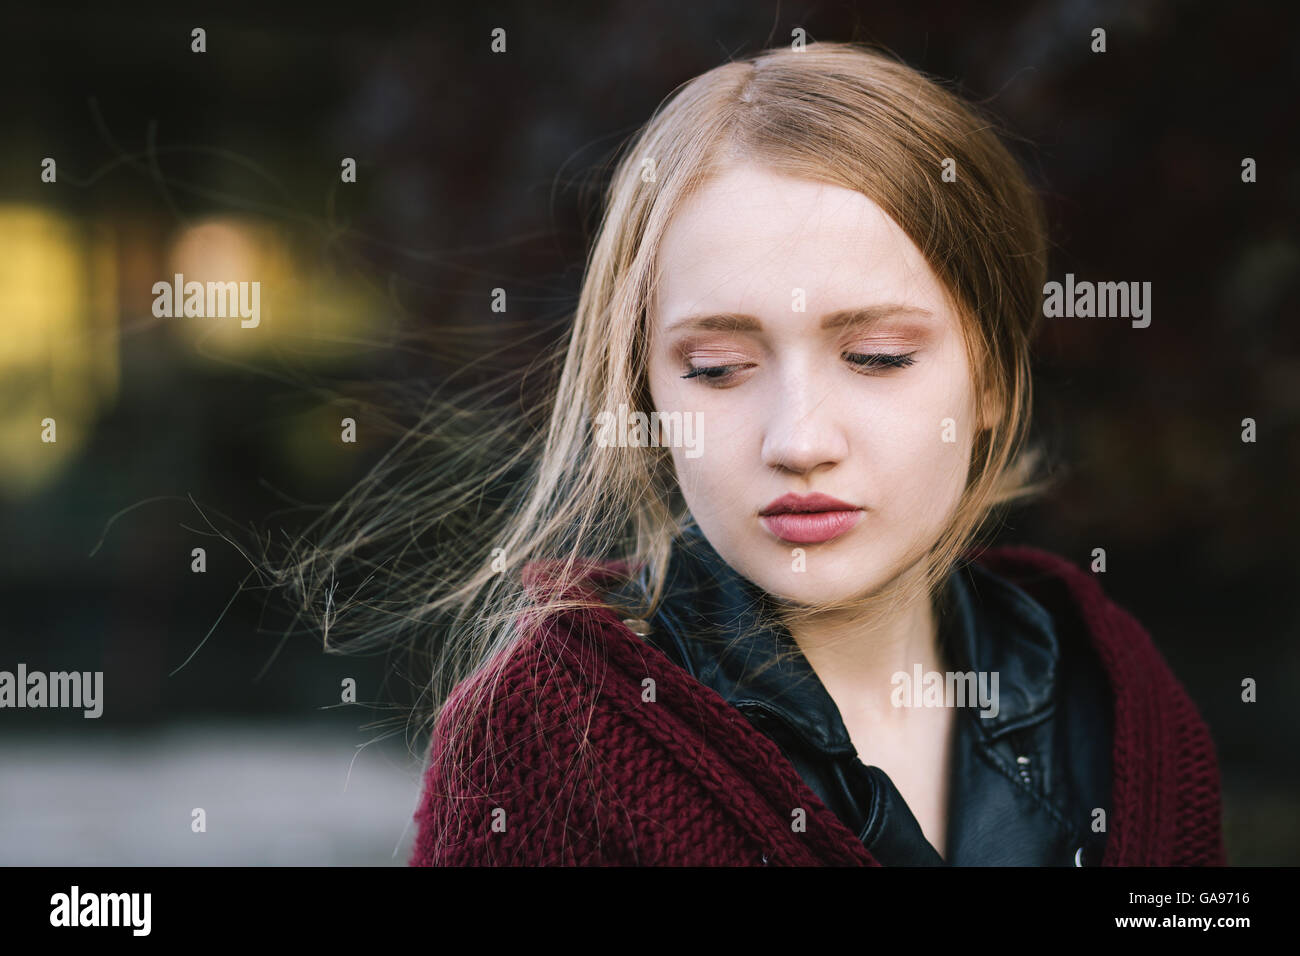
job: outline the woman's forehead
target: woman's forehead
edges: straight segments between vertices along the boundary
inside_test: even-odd
[[[671,220],[659,248],[651,314],[662,328],[692,314],[727,312],[759,315],[804,310],[818,314],[895,303],[936,314],[947,311],[942,290],[920,251],[897,224],[869,197],[843,187],[793,178],[758,167],[740,166],[725,171],[686,199]]]

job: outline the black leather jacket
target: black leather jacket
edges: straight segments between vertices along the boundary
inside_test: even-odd
[[[740,711],[757,728],[774,740],[815,793],[855,832],[878,861],[886,865],[1094,865],[1101,860],[1106,833],[1093,831],[1094,809],[1110,810],[1113,708],[1108,681],[1070,609],[1057,609],[1057,619],[1019,588],[977,564],[965,563],[950,575],[936,608],[943,655],[959,670],[999,674],[997,715],[982,716],[979,707],[959,707],[948,803],[947,844],[942,858],[927,840],[900,793],[883,769],[861,763],[836,705],[786,629],[775,620],[761,590],[731,569],[693,526],[675,547],[664,598],[647,621],[643,637]],[[637,585],[614,594],[625,602]]]

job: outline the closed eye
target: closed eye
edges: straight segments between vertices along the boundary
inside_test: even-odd
[[[843,357],[852,364],[866,370],[898,368],[905,367],[915,364],[914,353],[900,354],[873,353],[869,354],[853,353],[844,353]]]
[[[915,364],[914,353],[899,354],[879,353],[846,353],[842,357],[865,374],[897,368],[903,368]],[[707,366],[693,366],[681,377],[685,379],[699,378],[706,380],[711,384],[722,385],[729,381],[737,371],[752,367],[750,363]]]
[[[743,366],[737,365],[720,365],[716,366],[706,366],[692,367],[682,378],[687,379],[699,377],[710,379],[720,379],[725,378],[728,374]]]

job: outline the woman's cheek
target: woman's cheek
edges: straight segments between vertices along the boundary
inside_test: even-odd
[[[961,437],[943,421],[945,414],[940,404],[902,403],[871,424],[858,429],[859,456],[851,463],[861,470],[874,499],[869,503],[885,521],[895,519],[912,526],[928,524],[936,518],[935,512],[944,507],[954,480],[953,474],[960,465],[960,441],[948,442],[947,437]]]
[[[927,438],[915,450],[914,459],[918,468],[909,476],[909,486],[919,491],[911,500],[919,519],[928,524],[942,524],[960,496],[964,486],[969,457],[969,439],[964,437],[955,419],[934,422]]]
[[[692,458],[683,448],[673,448],[672,453],[678,480],[693,512],[718,513],[724,511],[729,496],[734,497],[743,476],[743,470],[734,448],[730,447],[731,439],[724,428],[718,425],[715,417],[700,411],[701,422],[699,454]]]
[[[683,449],[673,448],[674,466],[683,495],[695,519],[704,527],[708,537],[723,547],[741,541],[752,528],[747,527],[750,511],[765,502],[756,500],[755,485],[762,477],[756,452],[746,446],[749,438],[732,417],[710,414],[706,409],[703,414],[702,454],[694,458],[687,456]]]

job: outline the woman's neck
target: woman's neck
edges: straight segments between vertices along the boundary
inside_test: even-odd
[[[918,663],[923,673],[945,670],[938,638],[937,618],[931,600],[923,594],[921,598],[876,622],[866,629],[859,616],[846,612],[836,612],[793,618],[788,623],[789,632],[834,700],[853,700],[856,707],[882,721],[904,721],[908,709],[891,706],[895,675],[901,672],[911,678]]]

